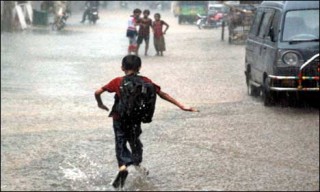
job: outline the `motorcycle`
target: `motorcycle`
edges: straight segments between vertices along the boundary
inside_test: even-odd
[[[197,14],[197,19],[196,24],[200,30],[201,29],[206,25],[207,20],[207,16],[203,16],[199,14]]]
[[[126,1],[120,1],[120,7],[124,9],[127,9],[128,7],[128,2]]]
[[[196,24],[197,25],[199,29],[206,28],[216,28],[222,25],[222,22],[223,18],[220,13],[214,13],[216,14],[212,14],[205,16],[198,14],[197,15],[197,19],[198,17]]]
[[[67,20],[70,15],[70,13],[68,12],[64,12],[62,7],[60,7],[56,16],[55,15],[55,20],[52,24],[52,29],[55,30],[61,30],[65,27],[66,23]]]
[[[96,7],[91,7],[89,12],[88,17],[90,23],[96,24],[96,22],[99,18],[98,12],[98,8]]]
[[[222,23],[224,19],[224,14],[220,12],[218,12],[213,15],[213,19],[215,23],[216,27],[222,26]]]
[[[149,5],[150,9],[153,9],[162,10],[162,2],[160,1],[151,1],[153,2]]]

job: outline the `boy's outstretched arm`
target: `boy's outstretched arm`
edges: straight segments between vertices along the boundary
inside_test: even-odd
[[[99,89],[95,91],[95,98],[98,104],[99,109],[100,108],[108,111],[109,110],[108,107],[106,107],[103,103],[101,99],[101,94],[106,90],[104,90],[101,88],[99,88]]]
[[[196,109],[191,107],[187,107],[183,105],[173,98],[168,94],[164,92],[163,93],[160,89],[160,92],[158,94],[161,98],[177,106],[181,109],[185,111],[198,112],[200,112]]]

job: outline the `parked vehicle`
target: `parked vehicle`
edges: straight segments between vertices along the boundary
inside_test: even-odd
[[[91,7],[88,15],[88,19],[90,23],[96,24],[96,22],[99,18],[98,12],[98,8],[96,7]]]
[[[197,25],[199,29],[201,29],[206,25],[207,21],[207,17],[208,16],[204,15],[197,14],[197,20],[196,25]]]
[[[197,14],[198,21],[197,19],[196,25],[197,25],[199,29],[206,28],[216,28],[220,26],[221,26],[223,18],[222,13],[216,13],[218,12],[208,15],[204,16],[199,14]]]
[[[208,14],[212,14],[217,12],[221,13],[226,14],[229,12],[229,7],[223,4],[219,4],[218,3],[214,4],[209,4],[208,7]]]
[[[180,24],[184,22],[187,22],[191,24],[195,23],[197,20],[197,14],[203,15],[207,15],[207,11],[208,1],[175,1],[173,5],[174,5],[173,10],[175,16],[178,17],[178,23]]]
[[[228,14],[230,10],[230,8],[229,7],[223,4],[219,4],[218,3],[214,4],[209,4],[208,7],[208,15],[213,15],[211,14],[219,13],[219,15],[221,18],[221,23],[223,19],[224,20],[225,20],[225,23],[227,23],[225,19],[229,16],[228,15]]]
[[[282,92],[289,97],[295,97],[304,94],[314,93],[319,96],[320,91],[319,78],[320,69],[319,58],[319,2],[315,1],[275,1],[273,2],[265,1],[258,7],[255,18],[247,39],[245,54],[245,74],[248,92],[249,95],[254,96],[262,95],[265,107],[276,103],[277,96],[283,96]]]

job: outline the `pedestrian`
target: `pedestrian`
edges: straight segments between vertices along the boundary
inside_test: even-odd
[[[142,44],[143,40],[145,41],[145,56],[147,56],[147,54],[149,46],[150,32],[150,27],[152,30],[152,19],[149,18],[150,13],[151,12],[147,9],[143,11],[143,19],[142,17],[139,21],[139,29],[137,41],[137,54],[139,53],[139,49],[141,44]]]
[[[138,9],[134,9],[133,13],[134,14],[130,16],[128,22],[128,26],[126,35],[129,39],[128,54],[131,54],[133,52],[135,54],[137,54],[137,28],[141,13],[141,10],[137,8]]]
[[[169,26],[165,21],[161,20],[161,15],[158,13],[157,12],[154,16],[155,21],[153,23],[154,41],[154,45],[157,53],[156,54],[158,57],[160,52],[161,57],[162,55],[163,57],[163,51],[167,50],[166,49],[165,42],[164,34],[165,36],[167,29],[168,31]],[[163,32],[163,25],[167,27],[165,29]]]
[[[80,22],[83,23],[85,22],[86,18],[89,14],[91,9],[94,7],[96,7],[98,10],[100,3],[99,1],[86,1],[85,4],[85,10],[83,14],[82,19]]]
[[[67,1],[53,1],[53,5],[54,17],[54,23],[57,23],[59,19],[60,15],[59,17],[60,13],[60,9],[61,9],[61,13],[64,14],[66,12],[67,8]]]
[[[101,94],[106,91],[110,93],[115,93],[115,101],[109,116],[113,118],[113,127],[115,135],[116,154],[119,170],[116,178],[122,177],[123,183],[128,174],[127,166],[134,165],[137,171],[145,175],[149,174],[148,173],[147,169],[141,165],[143,152],[143,146],[141,142],[139,137],[142,132],[141,127],[141,121],[137,119],[132,118],[132,119],[121,118],[118,108],[121,97],[121,92],[120,88],[122,80],[130,76],[136,75],[140,72],[141,64],[141,60],[139,56],[133,55],[126,55],[122,60],[122,64],[121,68],[125,75],[120,77],[116,77],[107,84],[100,88],[95,91],[95,98],[97,102],[99,108],[109,111],[108,107],[104,105],[101,99]],[[157,95],[161,98],[175,105],[181,109],[181,110],[194,112],[198,111],[194,108],[185,106],[166,93],[161,90],[160,86],[154,83],[148,78],[144,76],[138,76],[145,82],[151,83],[155,87]],[[126,145],[128,141],[131,150],[130,152]],[[114,180],[113,186],[117,188],[117,186]]]

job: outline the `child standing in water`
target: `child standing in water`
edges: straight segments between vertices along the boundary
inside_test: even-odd
[[[145,56],[147,56],[148,48],[149,48],[150,28],[152,29],[152,20],[149,18],[150,12],[149,10],[144,10],[143,13],[143,17],[144,18],[140,19],[139,26],[140,26],[138,34],[137,45],[137,55],[139,52],[139,48],[143,41],[144,39],[145,43]]]
[[[134,52],[132,53],[137,54],[137,31],[136,26],[138,26],[139,19],[141,14],[141,10],[140,9],[136,9],[133,11],[133,15],[131,15],[128,21],[127,35],[126,33],[126,35],[129,39],[128,54],[131,54],[131,52]]]
[[[165,35],[167,30],[168,30],[169,26],[165,21],[161,20],[160,21],[161,15],[158,13],[157,12],[154,16],[155,22],[154,20],[152,27],[153,25],[154,39],[154,44],[157,54],[155,55],[159,56],[159,55],[163,56],[163,51],[167,50],[166,49],[164,35]],[[163,25],[167,27],[165,29],[163,32]]]

